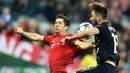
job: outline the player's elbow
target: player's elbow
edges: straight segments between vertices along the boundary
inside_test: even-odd
[[[93,28],[93,29],[86,31],[85,35],[90,36],[92,36],[96,34],[99,34],[99,30],[97,28]]]
[[[37,41],[37,38],[35,37],[29,38],[33,41]]]
[[[38,35],[40,34],[35,34],[35,35],[32,39],[32,40],[37,41],[42,41],[44,37],[45,36]]]
[[[31,38],[31,40],[36,41],[41,41],[42,40],[41,37],[37,37],[35,36]]]

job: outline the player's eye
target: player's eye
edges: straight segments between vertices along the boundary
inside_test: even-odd
[[[62,22],[59,22],[59,24],[62,24]]]

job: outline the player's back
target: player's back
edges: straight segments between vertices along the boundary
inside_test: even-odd
[[[118,46],[117,37],[116,31],[114,27],[109,23],[108,22],[104,22],[104,23],[97,25],[96,26],[99,30],[100,33],[95,36],[96,42],[97,43],[96,46],[97,44],[96,48],[97,60],[98,64],[100,64],[104,62],[105,60],[110,59],[114,61],[116,65],[118,64],[119,60],[119,55],[117,47]]]

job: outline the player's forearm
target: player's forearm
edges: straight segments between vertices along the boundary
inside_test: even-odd
[[[91,42],[86,42],[76,41],[75,44],[78,48],[82,49],[86,49],[84,50],[88,49],[92,49],[96,47],[96,45]]]
[[[95,47],[95,45],[89,43],[82,45],[80,45],[78,46],[82,49],[86,49],[84,50],[89,49],[94,49]]]
[[[77,39],[82,38],[86,38],[94,35],[99,34],[99,29],[97,28],[92,28],[94,29],[90,29],[90,30],[78,33],[69,38],[69,40]]]
[[[40,35],[36,33],[32,33],[23,31],[22,35],[23,35],[29,39],[34,41],[38,41],[42,40],[43,39],[41,35]],[[41,39],[41,38],[42,38],[42,39]]]
[[[90,36],[87,32],[81,32],[76,34],[72,36],[71,35],[71,40],[76,39],[82,38],[86,38]]]

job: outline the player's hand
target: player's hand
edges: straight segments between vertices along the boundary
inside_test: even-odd
[[[65,37],[64,41],[67,42],[67,41],[71,41],[72,40],[71,37]]]
[[[14,31],[19,34],[22,34],[23,32],[22,28],[18,27],[16,27]]]
[[[96,46],[94,41],[86,42],[75,41],[77,42],[74,44],[76,44],[78,48],[82,49],[86,49],[84,50],[89,49],[97,47]]]
[[[65,37],[65,40],[70,41],[72,40],[71,37]]]
[[[95,41],[90,41],[94,46],[96,44]]]

